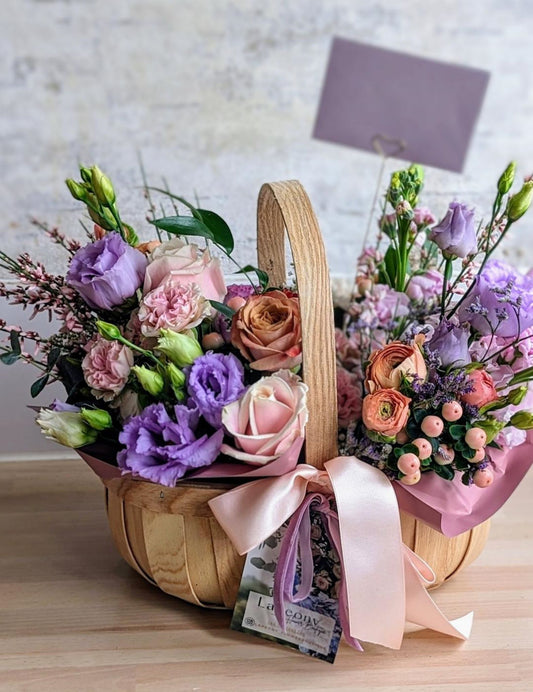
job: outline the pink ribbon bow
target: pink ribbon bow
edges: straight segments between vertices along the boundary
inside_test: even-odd
[[[350,644],[360,649],[359,640],[380,644],[395,649],[400,648],[406,621],[464,640],[468,638],[472,626],[473,612],[450,622],[432,600],[425,587],[436,579],[430,567],[402,543],[399,511],[392,484],[381,471],[353,457],[338,457],[326,463],[324,472],[305,464],[282,476],[262,479],[242,485],[209,501],[212,512],[240,554],[245,554],[272,535],[289,518],[295,515],[286,533],[275,582],[275,604],[278,620],[283,623],[283,599],[302,600],[311,587],[312,571],[309,575],[309,552],[303,546],[309,543],[307,510],[313,501],[325,518],[327,530],[340,558],[342,570],[339,605],[341,623]],[[303,560],[302,582],[297,593],[292,593],[297,551],[295,547],[296,535]],[[334,495],[337,511],[332,511],[328,498]]]

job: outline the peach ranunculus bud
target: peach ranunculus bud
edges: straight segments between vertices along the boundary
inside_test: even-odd
[[[481,407],[497,399],[499,395],[495,387],[493,379],[484,369],[476,369],[469,373],[468,379],[473,386],[472,390],[461,397],[463,402],[470,405]]]
[[[233,317],[231,332],[231,342],[250,363],[250,368],[260,371],[274,371],[281,368],[291,369],[302,363],[302,338],[299,302],[298,297],[289,297],[279,289],[262,294],[251,295],[246,302]]]
[[[378,389],[375,393],[369,394],[363,399],[362,414],[363,423],[369,431],[375,432],[386,437],[394,437],[406,426],[410,411],[409,405],[412,400],[394,389]]]
[[[257,466],[265,465],[287,451],[298,438],[303,438],[308,415],[306,403],[307,387],[299,377],[288,370],[282,370],[272,375],[263,377],[251,386],[240,399],[224,407],[222,413],[222,422],[228,434],[234,438],[235,447],[226,444],[222,445],[221,452],[236,459]]]
[[[143,293],[145,295],[170,279],[184,286],[195,282],[200,288],[201,294],[206,299],[221,302],[226,294],[226,288],[219,259],[211,257],[208,249],[202,250],[195,244],[186,244],[179,238],[175,238],[156,247],[149,256],[144,280]]]
[[[391,342],[383,348],[373,352],[370,357],[366,372],[365,386],[367,390],[371,394],[380,389],[399,389],[403,378],[412,378],[416,376],[423,380],[427,377],[427,367],[420,346],[420,341],[416,339],[412,344],[407,344],[397,341]]]

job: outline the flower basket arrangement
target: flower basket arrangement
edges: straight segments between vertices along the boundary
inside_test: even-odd
[[[399,647],[405,618],[453,636],[467,637],[468,625],[447,622],[424,589],[440,583],[477,557],[487,537],[488,519],[508,497],[531,463],[533,415],[525,410],[532,379],[533,280],[490,257],[512,225],[525,213],[533,195],[533,183],[527,181],[517,194],[509,195],[515,172],[511,165],[500,179],[490,223],[474,228],[472,210],[454,202],[441,223],[417,205],[424,175],[418,165],[394,174],[387,193],[376,246],[362,251],[353,299],[334,309],[325,254],[318,224],[304,189],[295,181],[263,185],[258,199],[258,266],[237,266],[240,283],[226,284],[217,253],[233,261],[234,240],[228,225],[215,212],[197,207],[164,189],[156,190],[174,206],[174,214],[157,218],[151,195],[156,189],[144,184],[157,237],[142,243],[135,230],[121,219],[112,182],[96,167],[80,169],[81,181],[66,181],[72,196],[84,204],[94,224],[85,247],[40,223],[45,232],[70,255],[67,276],[52,275],[26,254],[14,259],[0,252],[0,265],[20,279],[18,286],[0,284],[0,294],[14,303],[56,316],[63,325],[51,338],[0,323],[6,337],[0,358],[8,365],[22,358],[43,371],[31,389],[34,397],[51,381],[63,382],[68,399],[41,410],[36,420],[48,438],[76,449],[104,482],[110,530],[122,557],[145,578],[168,593],[205,607],[233,607],[246,553],[288,521],[284,563],[276,571],[275,597],[278,620],[283,619],[279,603],[303,599],[293,591],[297,553],[304,560],[307,511],[320,511],[341,564],[340,615],[347,639],[358,648],[357,638]],[[288,286],[285,265],[285,230],[290,241],[296,280]],[[365,603],[365,590],[378,593],[383,592],[374,610]],[[376,567],[361,576],[356,557]]]

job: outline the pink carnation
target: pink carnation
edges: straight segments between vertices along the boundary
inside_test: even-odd
[[[346,427],[351,423],[361,418],[362,402],[362,397],[361,388],[356,378],[343,368],[337,368],[337,391],[338,421],[340,427]]]
[[[142,299],[138,314],[142,334],[151,337],[158,336],[162,328],[169,329],[176,332],[181,332],[197,326],[206,316],[210,315],[211,310],[209,302],[202,296],[200,287],[195,283],[182,284],[171,278],[148,293]]]
[[[122,390],[127,381],[133,362],[133,354],[130,348],[115,341],[110,341],[98,336],[86,345],[87,353],[82,362],[82,368],[85,379],[95,397],[107,401],[114,399]]]

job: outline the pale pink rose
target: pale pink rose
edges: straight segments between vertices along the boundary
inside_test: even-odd
[[[194,244],[185,244],[179,237],[158,246],[150,255],[148,266],[146,270],[143,291],[145,295],[172,277],[176,281],[183,285],[195,283],[200,287],[201,293],[207,299],[222,302],[226,293],[226,288],[219,260],[211,257],[209,251],[200,249]]]
[[[433,300],[440,297],[442,293],[443,283],[443,275],[438,271],[434,269],[430,269],[423,274],[412,276],[405,291],[411,300],[420,302]]]
[[[261,466],[276,459],[290,448],[297,439],[303,438],[308,415],[306,404],[307,387],[299,377],[287,370],[281,370],[274,374],[262,378],[251,386],[240,399],[224,407],[222,414],[222,422],[226,430],[235,440],[235,448],[223,443],[221,453],[253,465]]]
[[[133,362],[133,354],[130,348],[115,341],[109,341],[98,335],[85,346],[87,353],[82,362],[82,368],[85,380],[90,387],[93,395],[97,398],[109,401],[115,398],[122,390],[128,378]]]
[[[184,284],[171,278],[146,294],[141,301],[138,314],[141,332],[144,336],[155,337],[159,335],[161,329],[169,329],[176,332],[182,332],[195,327],[201,323],[204,318],[210,315],[211,311],[210,303],[201,293],[200,287],[195,283]]]
[[[338,422],[340,427],[345,427],[361,418],[362,400],[362,395],[360,383],[356,378],[343,368],[337,368],[337,392]]]

